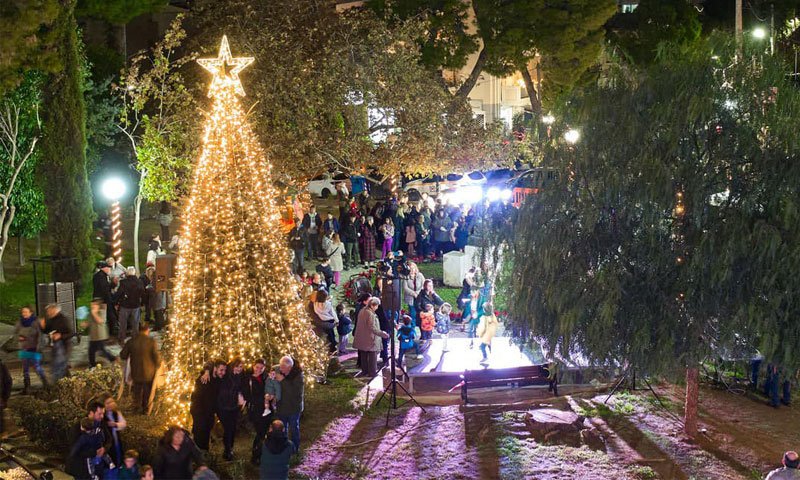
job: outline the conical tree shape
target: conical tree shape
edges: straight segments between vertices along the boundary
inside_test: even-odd
[[[189,399],[197,376],[206,362],[219,358],[227,361],[239,356],[247,363],[262,356],[275,363],[285,353],[299,361],[309,378],[325,369],[326,350],[311,329],[311,323],[297,295],[297,284],[289,270],[290,256],[281,227],[280,214],[275,202],[278,194],[271,181],[270,165],[249,124],[237,96],[244,95],[237,73],[253,60],[249,58],[231,58],[226,38],[223,38],[219,59],[200,60],[201,65],[215,74],[209,93],[213,103],[205,127],[201,154],[195,169],[190,195],[185,211],[180,256],[178,260],[172,319],[167,332],[165,347],[168,364],[166,395],[169,422],[184,425],[188,423]]]

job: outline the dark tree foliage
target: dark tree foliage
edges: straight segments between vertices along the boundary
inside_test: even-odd
[[[0,4],[0,96],[19,84],[25,71],[32,69],[53,72],[60,68],[60,62],[57,53],[57,39],[53,24],[60,11],[59,0],[3,0]]]
[[[524,340],[541,340],[550,349],[566,355],[577,351],[597,362],[635,365],[640,372],[674,374],[686,366],[688,375],[707,356],[741,348],[748,354],[758,347],[767,359],[792,367],[800,366],[800,332],[797,270],[800,266],[800,145],[796,132],[796,119],[800,114],[800,92],[785,76],[786,66],[770,59],[735,62],[731,46],[714,38],[692,49],[666,49],[661,61],[636,78],[619,76],[573,99],[570,112],[564,112],[571,124],[582,126],[582,137],[577,147],[556,146],[545,163],[562,172],[562,182],[527,203],[519,215],[512,252],[514,271],[509,302],[513,317],[510,325]]]
[[[125,24],[137,16],[159,10],[168,4],[168,0],[78,0],[74,11],[78,17],[91,17],[105,20],[111,23],[118,24]]]
[[[67,4],[56,22],[59,33],[59,55],[63,64],[63,69],[49,78],[44,100],[44,137],[42,143],[40,168],[49,215],[49,230],[52,240],[52,255],[57,256],[68,256],[77,258],[80,272],[62,272],[62,280],[79,281],[91,265],[92,255],[91,240],[93,214],[91,200],[91,193],[86,171],[86,155],[85,106],[81,84],[81,58],[78,46],[77,26],[71,5]]]
[[[696,8],[685,0],[642,0],[633,13],[619,13],[608,23],[609,37],[612,42],[619,46],[627,57],[635,64],[649,64],[656,60],[657,53],[660,45],[666,43],[685,45],[690,45],[699,39],[702,28],[700,21],[700,14]]]

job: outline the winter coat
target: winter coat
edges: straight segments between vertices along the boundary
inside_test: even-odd
[[[61,339],[58,341],[66,344],[75,335],[72,326],[73,322],[68,319],[63,313],[60,312],[50,319],[46,320],[44,328],[42,332],[46,334],[53,332],[57,332],[61,334]]]
[[[303,217],[301,224],[305,233],[312,234],[317,234],[321,233],[322,229],[322,220],[321,216],[317,213],[315,213],[312,224],[311,214],[307,213]]]
[[[277,407],[277,416],[282,417],[299,414],[304,410],[304,376],[302,370],[295,364],[289,373],[280,383],[280,390],[281,398]]]
[[[415,340],[416,334],[415,330],[409,325],[404,325],[400,327],[398,332],[397,337],[399,341],[399,349],[403,351],[411,349],[416,346]]]
[[[476,302],[475,312],[472,312],[472,300],[470,297],[465,303],[463,308],[462,317],[463,321],[473,323],[471,324],[477,325],[484,314],[483,309],[483,299],[479,297]]]
[[[145,292],[143,283],[137,277],[129,276],[123,279],[120,283],[120,287],[118,293],[119,303],[120,307],[132,309],[139,308],[142,304]]]
[[[295,226],[291,230],[288,236],[289,238],[289,246],[294,252],[300,251],[304,249],[305,243],[303,239],[303,231],[301,227]]]
[[[442,218],[437,215],[431,222],[431,229],[433,233],[434,240],[438,242],[450,242],[450,233],[454,226],[452,219],[446,215]]]
[[[148,383],[153,381],[157,371],[161,364],[161,359],[156,340],[145,334],[139,333],[126,342],[120,354],[120,358],[124,360],[130,359],[131,379],[136,383]]]
[[[446,314],[439,312],[435,312],[435,326],[436,332],[442,335],[448,334],[450,329],[450,316]]]
[[[418,272],[414,275],[402,280],[404,297],[405,303],[409,305],[414,305],[418,296],[422,290],[425,281],[425,277],[421,272],[417,271]]]
[[[330,247],[326,250],[326,254],[330,260],[330,265],[331,269],[335,272],[340,272],[344,269],[343,264],[343,260],[342,256],[344,252],[344,244],[340,242],[338,243],[332,243]]]
[[[333,232],[338,234],[340,227],[338,220],[335,218],[330,218],[332,219],[325,220],[322,227],[324,232],[327,234]]]
[[[353,348],[362,351],[372,351],[379,352],[382,348],[382,340],[384,333],[380,327],[378,316],[369,308],[364,308],[359,312],[358,323],[359,327],[356,330],[353,341]]]
[[[440,296],[434,292],[429,294],[423,290],[417,297],[416,305],[417,311],[422,312],[427,311],[427,305],[432,304],[435,310],[444,303]]]
[[[491,312],[480,317],[480,322],[478,325],[476,334],[481,340],[482,344],[490,345],[496,333],[499,323],[496,316]]]
[[[352,221],[347,221],[342,223],[340,231],[341,240],[346,243],[356,243],[358,239],[358,232],[355,225]]]
[[[260,417],[264,410],[265,381],[269,379],[266,371],[257,377],[250,373],[243,379],[241,387],[241,392],[246,402],[248,412],[250,416],[256,418]]]
[[[107,304],[111,304],[112,288],[110,277],[102,270],[98,270],[93,276],[93,291],[92,298],[102,298]]]
[[[91,313],[88,322],[89,323],[88,330],[90,341],[103,341],[109,339],[109,331],[106,318],[107,311],[105,306],[98,310],[97,314],[100,321],[98,321]]]
[[[334,308],[329,298],[324,302],[314,302],[314,311],[318,318],[322,321],[336,321],[337,317]]]
[[[294,443],[287,440],[285,433],[270,433],[262,449],[260,468],[260,480],[284,480],[288,479],[290,457],[296,452]]]
[[[352,330],[352,321],[347,314],[343,314],[339,319],[339,323],[337,327],[337,332],[340,336],[349,334]]]
[[[159,479],[191,479],[195,468],[203,465],[204,459],[202,451],[196,445],[187,431],[185,437],[183,442],[177,450],[170,445],[163,443],[159,445],[153,465],[154,478]],[[195,464],[194,469],[192,465],[193,461]]]
[[[22,337],[23,339],[19,341],[19,349],[26,351],[34,352],[38,351],[41,337],[41,330],[39,322],[35,314],[28,318],[20,318],[17,322],[15,328],[15,335],[18,337]]]
[[[420,326],[421,331],[432,332],[436,323],[435,316],[434,312],[421,312],[420,317],[421,321]]]
[[[764,480],[800,480],[800,469],[783,467],[772,471],[767,476]]]
[[[362,248],[361,259],[365,262],[371,262],[375,260],[376,254],[376,236],[374,228],[374,224],[371,226],[366,223],[361,228],[361,237],[360,237]]]
[[[466,224],[460,225],[456,228],[455,233],[455,242],[457,250],[461,250],[467,245],[469,236],[469,230]]]
[[[94,468],[92,464],[97,454],[97,450],[103,446],[104,441],[101,429],[97,428],[87,432],[82,431],[75,441],[74,441],[67,458],[65,471],[69,474],[75,477],[76,480],[91,479]]]
[[[201,382],[202,374],[196,379],[193,392],[191,396],[191,401],[190,412],[193,416],[202,417],[212,415],[215,411],[217,399],[220,383],[220,379],[213,377],[205,384]]]
[[[412,225],[407,225],[405,228],[405,242],[411,244],[413,244],[417,242],[416,226]]]
[[[231,367],[229,367],[225,376],[219,380],[216,405],[217,411],[230,411],[239,409],[238,397],[241,392],[241,388],[243,379],[243,374],[234,374]]]
[[[316,272],[320,273],[322,275],[326,285],[331,285],[333,282],[333,270],[331,265],[326,265],[318,264],[315,268]]]

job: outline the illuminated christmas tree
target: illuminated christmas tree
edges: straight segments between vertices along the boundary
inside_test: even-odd
[[[232,58],[227,39],[223,37],[218,58],[197,60],[200,64],[214,75],[209,92],[212,104],[205,125],[201,154],[194,171],[190,196],[185,209],[180,256],[178,260],[172,317],[165,343],[168,365],[165,393],[170,422],[186,425],[188,419],[189,399],[196,378],[205,363],[218,357],[226,361],[238,356],[248,363],[262,356],[275,363],[284,354],[292,355],[306,369],[308,379],[325,369],[326,351],[311,329],[311,323],[297,295],[297,284],[290,272],[290,255],[282,229],[280,211],[277,206],[278,194],[271,181],[271,167],[249,124],[238,97],[245,95],[238,75],[254,58]]]

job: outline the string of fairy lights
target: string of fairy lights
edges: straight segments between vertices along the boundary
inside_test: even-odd
[[[297,295],[297,285],[289,270],[290,254],[281,229],[281,214],[276,202],[281,193],[272,184],[271,166],[248,121],[238,97],[245,94],[237,74],[254,60],[250,57],[232,58],[227,37],[223,37],[218,58],[197,60],[200,64],[214,75],[209,91],[212,104],[205,123],[200,157],[194,171],[191,192],[185,208],[185,221],[181,235],[184,240],[178,259],[174,292],[174,314],[165,339],[168,367],[165,391],[169,422],[187,426],[190,396],[196,379],[206,361],[219,358],[227,361],[237,357],[248,363],[262,356],[274,362],[285,353],[295,358],[309,374],[306,379],[325,370],[326,350],[311,329],[311,323]]]
[[[110,216],[112,235],[111,244],[112,242],[112,255],[116,262],[122,262],[122,240],[121,217],[121,209],[119,201],[115,199],[110,208]]]

